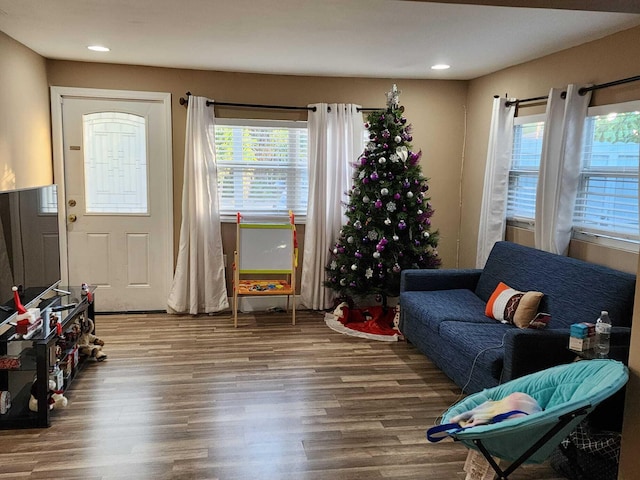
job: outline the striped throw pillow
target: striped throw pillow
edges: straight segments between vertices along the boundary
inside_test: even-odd
[[[533,291],[523,292],[513,289],[501,281],[492,294],[487,303],[485,311],[485,315],[489,317],[500,321],[504,323],[511,323],[521,328],[528,328],[531,322],[537,314],[538,307],[544,293]]]

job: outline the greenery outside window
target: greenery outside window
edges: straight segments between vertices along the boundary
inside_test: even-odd
[[[580,180],[574,213],[574,236],[586,235],[592,238],[609,238],[638,241],[639,237],[638,224],[638,167],[640,159],[640,101],[628,103],[593,107],[588,110],[588,115],[585,125]]]
[[[306,122],[235,119],[217,119],[215,129],[216,154],[220,213],[222,221],[235,221],[235,216],[238,211],[247,216],[266,220],[286,217],[291,210],[296,215],[296,223],[303,223],[306,217],[308,194],[308,134]]]

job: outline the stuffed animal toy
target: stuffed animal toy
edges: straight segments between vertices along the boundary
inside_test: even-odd
[[[101,350],[104,345],[104,342],[92,333],[94,326],[94,322],[89,318],[85,323],[79,338],[78,341],[78,345],[79,353],[86,356],[94,358],[98,361],[104,361],[107,357],[106,353]]]
[[[48,387],[48,407],[50,411],[56,408],[63,408],[67,406],[69,400],[62,394],[63,390],[56,390],[56,385],[53,380],[49,380]],[[36,382],[34,379],[31,389],[31,394],[28,405],[30,410],[34,412],[38,412],[38,402],[36,396]]]

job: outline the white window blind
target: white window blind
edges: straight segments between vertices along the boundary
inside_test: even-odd
[[[574,213],[574,231],[634,240],[638,240],[638,166],[640,159],[640,137],[638,131],[640,127],[640,102],[631,102],[624,104],[611,105],[590,108],[585,126],[580,183]]]
[[[306,122],[218,119],[215,128],[216,156],[221,217],[226,220],[235,219],[235,213],[240,212],[244,215],[258,217],[285,217],[291,210],[296,216],[296,220],[304,221],[307,209],[308,191],[308,134]]]
[[[533,222],[535,215],[536,193],[540,167],[540,160],[544,127],[544,115],[534,115],[523,117],[517,117],[514,121],[512,160],[509,175],[508,197],[507,204],[507,219],[511,220]]]

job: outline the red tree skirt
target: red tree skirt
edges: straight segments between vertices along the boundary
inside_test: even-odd
[[[387,307],[386,310],[381,306],[376,306],[359,309],[350,309],[345,302],[337,307],[333,313],[327,313],[325,316],[325,323],[332,329],[340,333],[363,338],[384,341],[398,341],[402,336],[397,327],[397,317],[399,313],[398,307]]]

